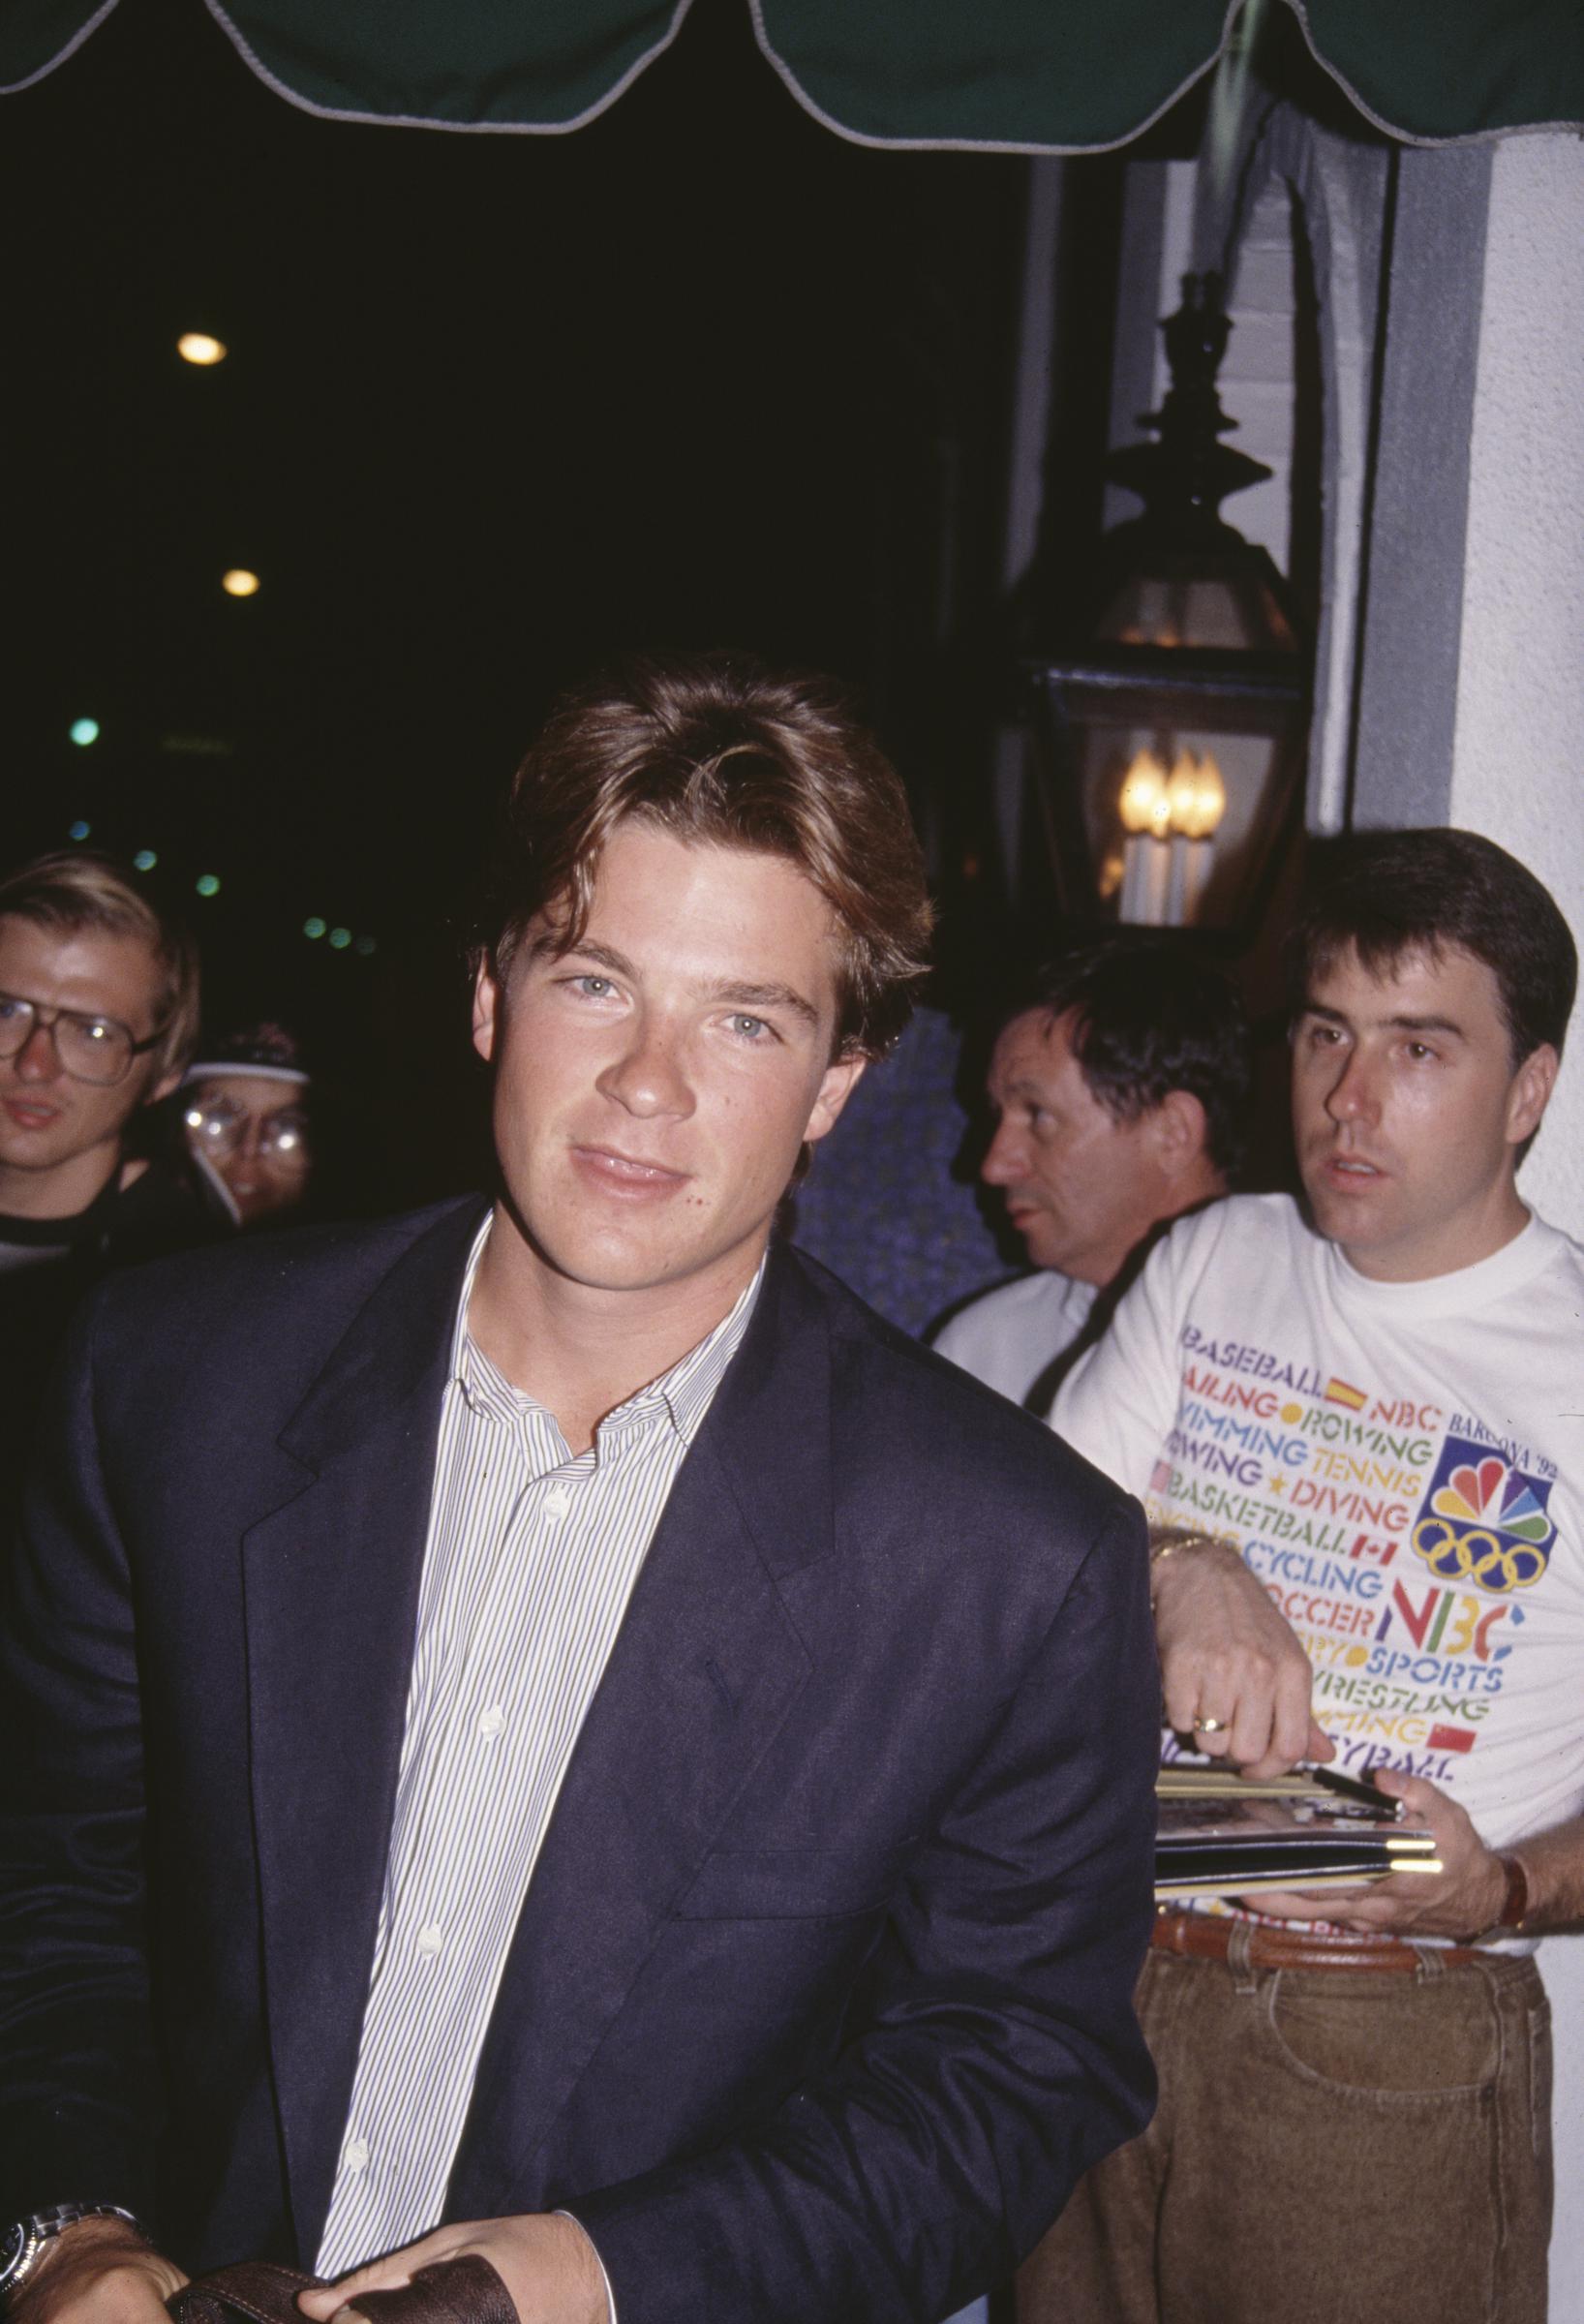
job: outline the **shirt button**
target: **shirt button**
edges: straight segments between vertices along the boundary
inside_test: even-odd
[[[369,2160],[370,2151],[367,2141],[360,2137],[350,2141],[345,2150],[344,2162],[347,2170],[354,2174],[361,2173],[366,2167]]]
[[[545,1514],[550,1518],[558,1520],[565,1516],[570,1505],[570,1491],[564,1485],[555,1485],[548,1490],[544,1498],[543,1507]]]
[[[444,1942],[443,1932],[439,1924],[431,1922],[420,1931],[416,1942],[416,1949],[423,1958],[432,1959],[442,1951]]]
[[[504,1712],[499,1705],[491,1706],[480,1713],[476,1723],[476,1733],[485,1740],[493,1740],[503,1732],[506,1724]]]

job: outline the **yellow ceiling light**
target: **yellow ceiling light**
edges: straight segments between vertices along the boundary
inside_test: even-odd
[[[199,367],[211,367],[225,360],[228,352],[225,344],[215,336],[201,332],[186,332],[177,340],[177,352],[187,363]]]
[[[222,575],[222,586],[226,593],[234,597],[248,597],[258,594],[261,584],[258,574],[246,568],[230,568]]]

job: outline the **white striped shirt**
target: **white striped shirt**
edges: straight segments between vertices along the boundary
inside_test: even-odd
[[[607,1416],[589,1451],[574,1458],[552,1414],[505,1381],[466,1329],[471,1289],[491,1222],[473,1243],[459,1302],[443,1405],[389,1851],[356,2070],[317,2272],[328,2278],[429,2231],[438,2221],[504,1962],[562,1781],[676,1474],[745,1331],[763,1267],[723,1322],[668,1372]]]

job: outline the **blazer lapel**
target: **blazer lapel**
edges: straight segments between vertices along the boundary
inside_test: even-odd
[[[353,2073],[384,1875],[443,1389],[461,1273],[482,1211],[472,1204],[446,1215],[404,1254],[355,1319],[279,1442],[300,1470],[298,1490],[243,1538],[252,1789],[261,1895],[266,2008],[294,2221],[305,2265],[325,2214]]]
[[[531,2208],[544,2199],[544,2172],[534,2159],[641,1967],[659,1925],[690,1881],[734,1801],[806,1684],[810,1659],[788,1615],[774,1575],[828,1553],[832,1544],[829,1350],[823,1312],[800,1277],[774,1255],[745,1341],[679,1474],[571,1760],[525,1904],[496,2003],[447,2199],[447,2217],[465,2219]]]

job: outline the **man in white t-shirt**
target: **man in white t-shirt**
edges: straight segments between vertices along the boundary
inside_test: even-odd
[[[983,1293],[952,1315],[931,1340],[938,1351],[1003,1393],[1044,1414],[1064,1365],[1100,1328],[1162,1224],[1224,1195],[1240,1159],[1250,1078],[1249,1035],[1240,997],[1226,972],[1182,938],[1126,932],[1070,950],[1043,972],[1037,987],[1009,1016],[994,1046],[987,1086],[998,1125],[981,1169],[986,1182],[1001,1190],[1035,1271]]]
[[[1376,1780],[1435,1830],[1443,1871],[1325,1898],[1261,1894],[1260,1914],[1161,1913],[1139,2005],[1163,2079],[1157,2126],[1092,2174],[1020,2278],[1022,2324],[1331,2318],[1365,2310],[1407,2324],[1470,2313],[1540,2324],[1550,2207],[1549,2032],[1532,1938],[1584,1913],[1584,1251],[1527,1210],[1513,1177],[1553,1088],[1576,981],[1574,943],[1547,891],[1489,841],[1444,830],[1371,835],[1341,844],[1299,927],[1293,1119],[1308,1211],[1282,1196],[1234,1199],[1173,1231],[1057,1400],[1052,1423],[1146,1504],[1154,1531],[1156,1614],[1168,1717],[1177,1736],[1256,1772],[1321,1756]]]

